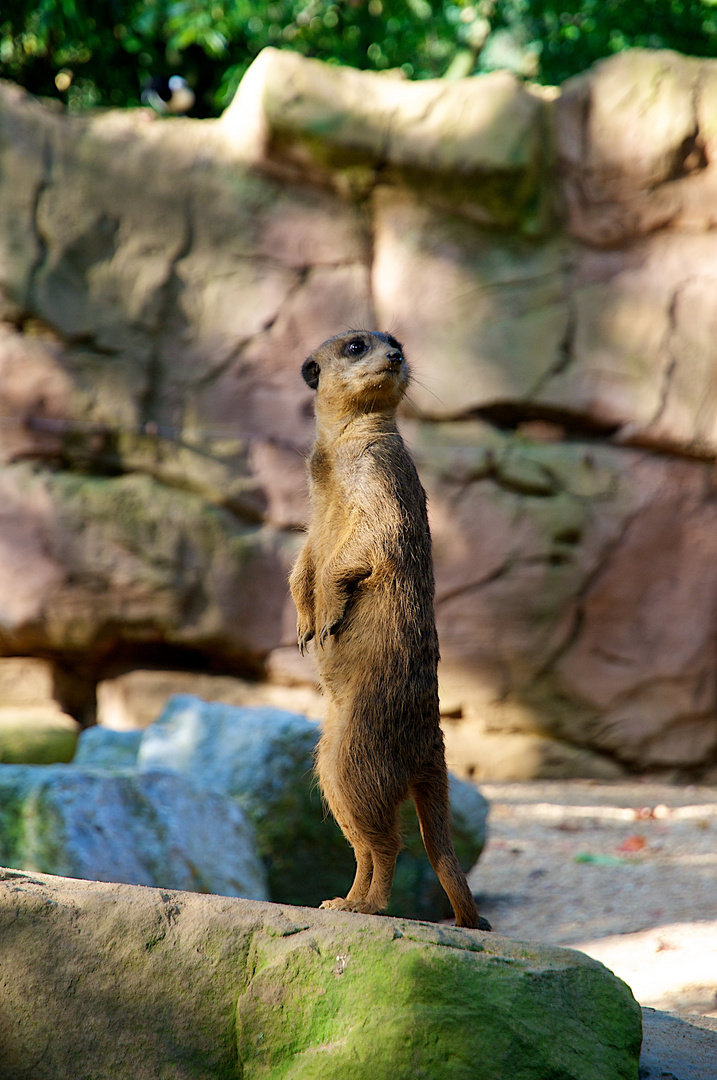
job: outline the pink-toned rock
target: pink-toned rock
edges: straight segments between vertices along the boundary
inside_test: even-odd
[[[284,582],[291,559],[288,542],[273,530],[242,527],[226,513],[212,509],[195,496],[171,491],[142,476],[89,480],[68,474],[34,474],[29,468],[17,466],[0,472],[0,610],[3,650],[14,653],[55,651],[71,655],[103,650],[119,643],[161,645],[204,650],[205,654],[256,666],[267,652],[281,643],[284,608],[288,606]]]
[[[634,49],[598,63],[588,72],[566,82],[556,105],[556,131],[559,158],[562,164],[569,230],[583,241],[600,246],[613,246],[664,227],[711,229],[716,221],[717,167],[714,163],[714,150],[717,143],[717,91],[714,64],[670,52]]]
[[[315,343],[355,325],[367,325],[372,319],[368,272],[362,264],[347,264],[334,267],[319,266],[306,273],[282,308],[280,315],[258,334],[218,376],[193,396],[195,420],[202,426],[216,425],[242,435],[261,439],[272,438],[290,447],[308,449],[313,432],[313,393],[300,377],[301,364]]]
[[[591,729],[591,742],[631,763],[648,763],[653,766],[692,765],[709,758],[717,748],[717,704],[714,686],[717,643],[717,588],[712,571],[717,557],[717,513],[711,495],[710,467],[673,462],[666,469],[656,462],[643,462],[635,472],[635,482],[653,490],[652,500],[626,519],[618,545],[583,593],[578,630],[556,665],[559,690],[600,712]]]
[[[423,414],[440,418],[462,416],[476,408],[515,399],[528,399],[560,359],[568,318],[566,292],[569,246],[560,241],[543,245],[497,236],[488,241],[484,230],[455,214],[441,212],[406,191],[381,186],[375,193],[375,242],[372,278],[378,325],[391,328],[405,344],[418,376],[409,396]]]
[[[0,324],[0,466],[28,458],[52,459],[61,453],[62,442],[59,431],[53,431],[53,422],[67,418],[72,392],[72,382],[62,362],[64,351],[60,343],[43,328],[36,327],[37,337],[27,332],[34,327],[28,326],[22,334],[8,324]]]
[[[437,616],[443,661],[442,687],[452,710],[489,736],[530,735],[522,741],[544,775],[559,775],[560,743],[597,751],[605,765],[582,763],[586,775],[610,775],[610,761],[653,768],[697,767],[717,750],[717,594],[712,567],[717,557],[717,525],[712,496],[712,466],[697,462],[673,461],[633,451],[559,443],[537,444],[505,437],[501,447],[491,435],[481,447],[482,427],[464,424],[462,446],[450,425],[432,426],[425,442],[422,427],[413,430],[413,443],[428,488],[437,564]],[[476,776],[486,776],[486,761],[511,754],[499,741],[488,738],[482,763],[474,737],[472,756]],[[548,736],[557,741],[554,754],[534,741]],[[450,723],[454,747],[459,744],[459,728]],[[562,752],[563,768],[570,770],[570,753]],[[473,472],[465,470],[472,444]],[[457,465],[451,482],[451,452]]]
[[[204,664],[226,672],[267,670],[275,685],[311,680],[294,653],[295,619],[285,580],[307,513],[305,462],[313,431],[312,393],[299,376],[302,360],[320,341],[350,326],[377,325],[402,339],[416,376],[403,422],[430,497],[442,656],[442,700],[454,748],[476,775],[613,775],[625,768],[703,769],[715,760],[717,730],[712,461],[717,452],[717,63],[638,50],[613,57],[566,84],[553,102],[503,73],[467,80],[412,83],[327,65],[280,50],[265,51],[221,121],[156,121],[140,110],[73,116],[47,108],[10,85],[0,89],[0,342],[0,653],[54,657],[86,716],[96,681],[124,670]]]
[[[44,480],[36,477],[29,468],[17,467],[0,471],[0,622],[4,652],[31,652],[36,643],[32,630],[43,622],[50,600],[64,578],[62,566],[51,553],[52,539],[55,528],[55,518],[52,500]]]
[[[701,454],[715,453],[717,442],[713,323],[717,320],[717,240],[713,233],[683,235],[665,231],[647,240],[640,239],[621,251],[583,253],[578,261],[569,303],[570,329],[563,362],[544,380],[532,399],[539,408],[565,411],[617,431],[617,439]]]

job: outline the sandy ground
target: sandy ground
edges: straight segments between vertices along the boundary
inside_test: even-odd
[[[717,1015],[717,788],[680,787],[646,782],[607,784],[583,781],[484,784],[480,788],[491,803],[489,842],[470,879],[482,913],[489,918],[498,934],[578,948],[601,960],[628,982],[642,1005],[679,1012]]]
[[[636,998],[646,1009],[641,1078],[668,1077],[678,1080],[717,1080],[717,788],[680,787],[645,781],[608,784],[586,781],[481,784],[481,790],[491,803],[489,842],[470,878],[482,914],[489,918],[495,931],[506,936],[578,948],[604,963],[631,987]]]

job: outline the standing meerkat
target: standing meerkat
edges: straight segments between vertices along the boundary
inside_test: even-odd
[[[307,538],[293,569],[289,583],[298,614],[297,631],[300,651],[315,638],[317,667],[328,707],[317,754],[317,772],[325,800],[354,851],[357,865],[355,880],[346,897],[326,900],[322,908],[378,914],[387,908],[397,856],[402,845],[398,822],[399,806],[409,798],[414,799],[426,852],[450,900],[459,926],[491,928],[479,915],[451,839],[447,773],[439,712],[437,669],[439,653],[434,613],[434,578],[425,493],[396,425],[396,410],[410,379],[401,344],[389,334],[361,331],[335,336],[320,346],[302,365],[303,378],[316,392],[316,440],[310,457],[311,517]]]

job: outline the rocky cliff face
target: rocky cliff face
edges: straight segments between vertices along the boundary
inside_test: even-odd
[[[532,92],[504,73],[453,82],[408,83],[266,50],[248,73],[233,103],[219,121],[157,120],[140,111],[71,118],[5,84],[0,95],[0,653],[51,658],[78,699],[103,676],[150,665],[208,667],[257,673],[293,640],[294,616],[285,581],[306,513],[304,462],[312,431],[311,394],[298,377],[301,359],[321,340],[353,324],[389,328],[404,342],[416,376],[403,425],[429,492],[435,548],[448,755],[457,771],[479,776],[614,775],[625,769],[710,770],[717,760],[717,542],[714,461],[717,444],[717,230],[717,63],[637,50],[605,62],[553,93]]]

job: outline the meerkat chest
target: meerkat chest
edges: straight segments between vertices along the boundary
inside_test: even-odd
[[[331,453],[315,451],[311,460],[311,487],[312,521],[330,523],[341,530],[347,520],[353,517],[364,502],[367,488],[371,483],[369,477],[370,463],[363,461],[360,453],[351,454],[334,449]]]
[[[317,563],[329,563],[365,526],[364,516],[360,507],[351,497],[351,493],[344,490],[338,485],[333,484],[326,488],[321,487],[313,493],[310,532]]]
[[[370,457],[360,450],[350,453],[346,452],[321,460],[319,469],[312,468],[312,515],[310,529],[318,562],[330,561],[343,548],[350,544],[358,550],[377,552],[384,546],[383,538],[395,516],[391,503],[390,493],[385,490],[384,480]]]

